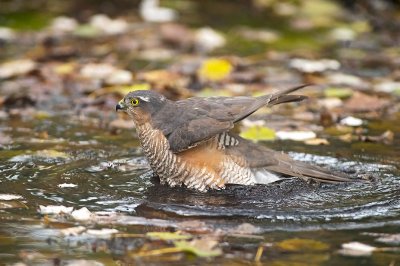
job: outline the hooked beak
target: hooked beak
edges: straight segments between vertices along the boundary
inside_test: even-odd
[[[116,106],[116,111],[121,110],[125,109],[124,108],[124,107],[121,102],[121,100]]]

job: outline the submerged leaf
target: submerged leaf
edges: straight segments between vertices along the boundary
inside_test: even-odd
[[[274,140],[275,138],[275,132],[274,130],[267,127],[261,126],[254,126],[245,131],[241,133],[240,132],[240,136],[244,138],[257,141],[262,140]]]
[[[69,155],[65,153],[54,150],[41,150],[36,152],[36,156],[42,157],[45,158],[61,158],[68,159],[69,157]]]
[[[288,239],[276,244],[281,248],[290,251],[302,252],[323,251],[328,250],[329,246],[326,244],[322,242],[310,239],[301,239],[296,238],[292,239]]]
[[[204,238],[200,239],[196,239],[191,241],[183,241],[175,242],[175,246],[187,252],[193,253],[197,256],[202,257],[207,257],[218,256],[222,254],[222,250],[219,248],[215,248],[215,247],[218,243],[218,241],[208,238]]]
[[[146,233],[146,236],[148,236],[152,238],[153,239],[170,240],[183,240],[192,238],[192,236],[190,235],[185,235],[181,234],[181,232],[177,231],[179,232],[150,232]]]

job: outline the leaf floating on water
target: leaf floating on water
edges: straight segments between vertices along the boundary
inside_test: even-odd
[[[198,72],[198,74],[200,78],[212,81],[218,81],[223,79],[229,76],[232,70],[232,66],[228,61],[220,59],[214,59],[216,58],[212,59],[209,59],[203,62],[203,63],[201,67]]]
[[[340,98],[342,99],[347,98],[353,95],[353,90],[349,88],[329,88],[324,91],[325,96],[328,97],[333,97]]]
[[[86,233],[91,236],[98,238],[110,238],[115,234],[119,232],[117,229],[113,229],[103,228],[99,230],[93,229],[88,229]]]
[[[274,130],[267,127],[261,126],[252,126],[252,127],[248,129],[248,130],[241,133],[240,134],[241,137],[248,139],[257,141],[264,140],[264,141],[273,140],[275,139],[276,134]]]
[[[146,236],[150,237],[153,239],[159,239],[167,241],[170,240],[184,240],[192,238],[192,236],[190,235],[185,235],[180,233],[182,232],[179,231],[177,232],[150,232],[146,233]]]
[[[283,140],[287,140],[302,141],[316,138],[316,133],[315,133],[311,131],[277,131],[276,133],[276,137]]]
[[[85,207],[82,208],[78,210],[76,210],[71,213],[71,215],[75,220],[82,221],[86,221],[90,219],[92,215],[92,213]]]
[[[218,256],[222,254],[222,250],[219,248],[215,248],[218,243],[219,242],[211,238],[202,238],[200,239],[195,239],[191,241],[183,241],[175,242],[175,246],[187,252],[193,253],[197,256],[202,257],[209,257]]]
[[[0,200],[8,201],[13,200],[22,199],[23,197],[19,195],[11,194],[0,194]]]
[[[339,251],[340,254],[350,256],[356,256],[354,257],[361,256],[369,256],[378,248],[368,245],[358,242],[348,242],[350,243],[346,243],[342,244],[342,249],[340,250]]]
[[[82,226],[78,226],[76,227],[71,227],[60,230],[60,233],[64,236],[75,236],[79,235],[85,231],[86,231],[86,227]]]
[[[256,234],[261,232],[260,228],[253,225],[249,223],[242,223],[236,227],[229,230],[230,233],[241,234]]]
[[[73,207],[68,207],[60,205],[50,205],[46,206],[40,205],[39,208],[40,213],[43,214],[58,214],[63,213],[68,214],[72,213],[73,209]]]
[[[63,188],[73,188],[78,186],[77,184],[67,183],[61,183],[63,184],[58,184],[58,187]]]
[[[315,138],[306,140],[305,141],[304,143],[308,145],[316,145],[314,146],[321,145],[329,145],[329,141],[325,139],[319,138]]]
[[[104,264],[96,261],[94,260],[85,260],[81,259],[83,260],[76,260],[66,261],[68,262],[64,265],[67,266],[104,266]]]
[[[326,251],[330,247],[326,244],[322,242],[310,239],[301,239],[295,238],[293,239],[288,239],[283,241],[279,243],[277,243],[277,246],[281,248],[289,251],[302,252],[324,251]]]
[[[45,158],[59,158],[68,159],[69,157],[69,155],[65,153],[54,150],[41,150],[36,152],[36,156],[42,157]]]
[[[381,242],[387,244],[395,245],[399,245],[400,243],[400,234],[384,234],[384,235],[376,239],[376,241]]]

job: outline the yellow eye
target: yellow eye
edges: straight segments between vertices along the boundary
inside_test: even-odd
[[[135,106],[139,104],[139,100],[137,98],[133,98],[131,101],[131,103],[134,107]]]

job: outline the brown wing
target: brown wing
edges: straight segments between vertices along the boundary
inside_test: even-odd
[[[267,170],[289,176],[293,176],[301,178],[307,181],[311,179],[315,181],[329,183],[348,182],[355,181],[344,174],[334,174],[325,169],[301,162],[293,160],[289,155],[275,151],[254,143],[241,137],[231,133],[228,134],[236,140],[236,145],[230,145],[225,147],[226,154],[237,157],[240,156],[244,158],[250,168],[263,168]]]
[[[168,140],[170,145],[170,150],[174,152],[179,152],[195,146],[204,141],[220,133],[228,131],[233,128],[234,124],[239,121],[250,115],[263,106],[270,106],[286,102],[300,101],[307,97],[298,95],[285,95],[308,85],[304,85],[299,87],[293,88],[276,93],[255,98],[253,97],[221,97],[199,98],[192,98],[175,102],[170,102],[166,105],[152,117],[154,127],[161,130]]]

